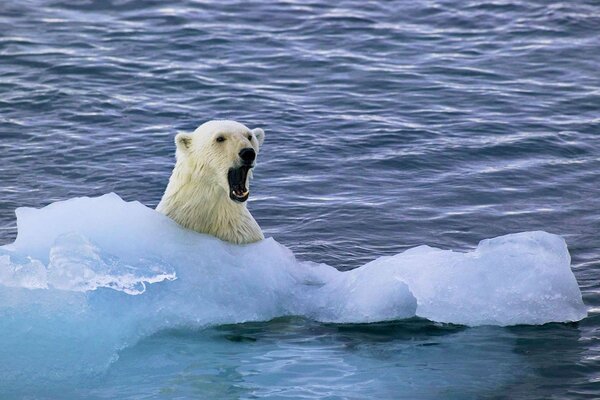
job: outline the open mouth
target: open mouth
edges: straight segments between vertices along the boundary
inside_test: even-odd
[[[249,190],[245,187],[248,173],[248,171],[253,167],[249,165],[243,165],[237,168],[233,168],[229,169],[228,173],[229,193],[231,199],[238,202],[244,202],[248,199],[249,195]]]

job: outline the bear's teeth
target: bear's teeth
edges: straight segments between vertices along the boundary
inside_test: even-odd
[[[244,191],[240,190],[232,190],[233,194],[238,197],[243,197],[249,194],[249,190]]]

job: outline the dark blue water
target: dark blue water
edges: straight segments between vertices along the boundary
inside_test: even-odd
[[[157,205],[173,166],[174,134],[210,119],[234,119],[268,132],[256,172],[249,207],[264,231],[292,249],[299,258],[351,269],[382,255],[394,254],[419,244],[462,250],[473,248],[479,240],[508,233],[539,229],[564,236],[570,248],[573,268],[590,315],[580,323],[504,328],[446,326],[419,320],[369,325],[331,325],[296,319],[160,333],[122,351],[119,358],[103,374],[53,388],[30,388],[30,394],[50,398],[77,397],[120,398],[458,398],[600,398],[600,5],[596,2],[511,1],[337,2],[272,2],[46,1],[1,1],[0,7],[0,243],[12,242],[17,232],[13,210],[20,206],[38,207],[75,196],[92,196],[114,191],[126,199]]]

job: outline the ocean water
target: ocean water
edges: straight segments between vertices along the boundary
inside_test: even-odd
[[[267,138],[259,158],[248,206],[266,234],[292,250],[298,259],[328,264],[346,272],[381,256],[393,255],[422,244],[460,251],[474,250],[480,240],[516,232],[542,230],[562,236],[569,246],[572,267],[589,314],[581,322],[534,325],[469,327],[416,318],[367,324],[325,323],[299,317],[205,327],[185,326],[159,330],[126,344],[102,366],[70,375],[34,374],[24,386],[0,376],[1,398],[404,398],[408,399],[553,398],[586,399],[600,397],[600,79],[600,6],[595,2],[510,1],[340,2],[271,2],[41,1],[1,1],[0,7],[0,244],[13,242],[17,232],[14,210],[21,206],[38,207],[69,198],[116,192],[124,199],[155,207],[161,197],[173,164],[173,134],[214,118],[234,119],[266,130]],[[0,349],[2,365],[16,357],[5,344]],[[26,334],[36,330],[33,325],[19,325]],[[112,339],[100,334],[98,348]]]

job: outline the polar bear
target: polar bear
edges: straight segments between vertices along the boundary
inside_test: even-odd
[[[265,239],[261,229],[247,208],[245,203],[249,196],[249,183],[259,150],[265,138],[265,131],[260,128],[250,129],[238,122],[227,120],[214,120],[202,124],[192,133],[180,133],[176,135],[176,163],[164,194],[156,209],[186,228],[202,233],[206,233],[235,244],[247,244]]]

